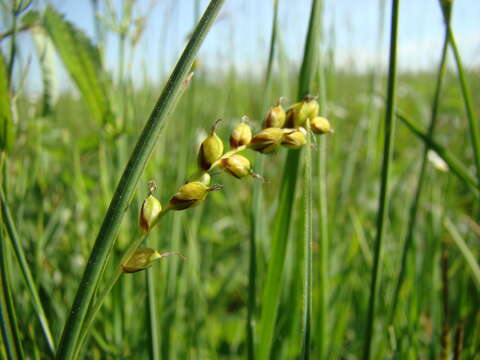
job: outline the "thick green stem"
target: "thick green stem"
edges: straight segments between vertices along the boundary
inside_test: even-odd
[[[387,214],[389,206],[389,188],[390,168],[392,161],[392,157],[394,142],[395,122],[395,96],[396,74],[397,38],[398,28],[399,6],[400,0],[392,0],[391,31],[389,62],[389,69],[386,105],[386,113],[384,131],[384,140],[383,157],[381,175],[381,184],[376,225],[376,234],[373,267],[370,288],[368,310],[366,320],[365,338],[363,356],[364,360],[370,359],[371,345],[374,331],[375,311],[375,306],[378,287],[378,280],[382,255],[382,245],[385,235],[385,227],[387,220]]]
[[[191,38],[165,86],[143,130],[116,189],[96,240],[69,315],[65,325],[57,354],[57,359],[70,359],[74,352],[75,346],[96,287],[100,279],[100,273],[107,258],[118,233],[121,221],[135,190],[136,186],[168,117],[186,86],[184,83],[200,46],[217,16],[225,0],[212,0],[194,31]]]

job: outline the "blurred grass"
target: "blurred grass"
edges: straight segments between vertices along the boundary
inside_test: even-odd
[[[139,119],[147,118],[159,89],[150,82],[139,88],[127,87],[129,103],[123,129],[113,138],[95,118],[86,103],[70,90],[62,93],[45,114],[42,102],[20,92],[13,103],[16,137],[9,163],[8,198],[24,252],[54,337],[58,339],[94,240],[128,151],[135,143]],[[444,227],[446,215],[475,259],[479,258],[480,242],[464,220],[464,214],[475,220],[475,163],[465,111],[464,103],[455,68],[446,69],[432,149],[447,161],[455,155],[446,174],[429,165],[414,232],[416,242],[415,271],[408,271],[398,296],[397,315],[391,328],[389,319],[408,221],[408,204],[414,197],[427,131],[414,132],[409,126],[398,125],[391,177],[391,203],[388,209],[388,228],[385,234],[384,259],[377,306],[376,340],[372,349],[378,358],[439,358],[441,348],[442,302],[440,259],[442,239],[459,240]],[[189,258],[184,262],[171,258],[147,270],[152,275],[159,329],[159,348],[162,359],[245,358],[247,354],[246,323],[249,282],[249,244],[253,181],[239,181],[219,173],[215,181],[224,185],[225,191],[211,194],[203,206],[186,213],[169,214],[148,239],[152,246],[161,250],[178,250]],[[325,186],[329,200],[327,218],[329,240],[327,312],[328,358],[358,358],[362,351],[368,282],[370,277],[378,195],[379,163],[382,155],[380,129],[375,120],[384,116],[383,85],[378,85],[372,92],[372,76],[385,85],[385,74],[375,69],[361,73],[335,68],[331,58],[335,47],[324,49],[326,112],[334,128],[325,156],[328,173]],[[225,120],[218,134],[226,141],[235,123],[245,114],[251,117],[254,128],[259,129],[264,115],[264,77],[240,73],[234,66],[226,73],[213,74],[199,64],[191,88],[180,101],[140,181],[140,187],[120,229],[116,250],[119,254],[135,239],[138,211],[148,180],[156,180],[163,205],[195,167],[196,143],[200,133],[207,130],[217,117]],[[124,278],[122,344],[114,341],[114,300],[110,295],[92,327],[92,334],[85,342],[84,358],[126,357],[147,358],[149,354],[147,295],[143,273]],[[299,353],[300,325],[288,322],[298,318],[291,306],[297,304],[299,253],[303,218],[301,192],[296,193],[291,220],[292,230],[288,241],[272,349],[272,358],[289,358]],[[463,359],[474,359],[478,356],[480,325],[478,310],[480,295],[464,249],[449,245],[449,322],[452,332],[463,322]],[[269,305],[259,296],[265,287],[268,262],[272,249],[269,235],[277,209],[285,150],[265,158],[262,214],[257,220],[261,229],[256,246],[256,305],[251,326],[258,346],[259,339],[258,312]],[[437,73],[426,71],[398,73],[397,107],[417,130],[428,128]],[[34,358],[48,358],[47,343],[38,335],[41,329],[12,249],[4,253],[10,265],[10,282],[22,346]],[[294,100],[297,94],[297,67],[282,59],[288,56],[279,33],[277,58],[272,77],[270,102],[282,95]],[[313,231],[312,358],[319,357],[319,277],[325,274],[319,263],[318,232]],[[463,74],[471,88],[471,106],[477,114],[480,109],[480,75],[477,68],[466,67]],[[313,164],[313,199],[319,199],[320,168]],[[114,110],[120,102],[121,86],[113,82],[110,97]],[[110,279],[116,269],[112,265],[105,269],[105,279]],[[315,211],[312,221],[317,228],[320,220]],[[1,343],[2,353],[7,353],[7,343]],[[410,297],[414,286],[418,289],[415,298]],[[460,164],[463,179],[454,164]]]

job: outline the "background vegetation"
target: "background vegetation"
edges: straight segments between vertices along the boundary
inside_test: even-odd
[[[218,73],[199,58],[193,64],[194,77],[167,121],[123,219],[98,289],[106,289],[126,248],[139,237],[138,210],[148,191],[147,182],[154,179],[158,189],[156,195],[163,205],[196,168],[196,150],[216,118],[224,119],[217,132],[227,145],[231,130],[245,114],[258,132],[268,109],[282,95],[292,104],[306,93],[318,94],[322,114],[329,118],[336,133],[317,139],[312,151],[283,149],[271,156],[247,154],[267,182],[266,186],[250,178],[240,181],[216,170],[213,182],[224,185],[224,190],[210,194],[201,207],[167,215],[145,241],[147,247],[182,252],[188,260],[170,257],[143,272],[122,276],[98,314],[79,353],[83,358],[228,359],[242,358],[277,359],[311,358],[318,359],[394,358],[401,359],[474,359],[480,356],[479,184],[478,114],[480,106],[480,82],[478,68],[464,67],[454,39],[455,29],[438,37],[446,40],[446,69],[441,67],[442,47],[430,71],[397,71],[395,108],[387,95],[388,72],[374,68],[361,72],[335,67],[336,48],[322,31],[322,1],[312,1],[308,33],[298,34],[298,46],[306,49],[302,65],[289,61],[277,16],[271,27],[271,43],[265,49],[265,70],[243,71],[228,63]],[[135,53],[147,17],[134,17],[135,1],[124,0],[114,6],[108,1],[94,0],[96,37],[90,38],[64,18],[55,8],[36,1],[2,1],[0,76],[0,143],[2,150],[2,228],[0,234],[2,358],[50,358],[57,347],[96,237],[122,173],[162,88],[148,78],[150,64],[144,65],[145,81],[129,77],[128,54]],[[376,255],[380,189],[384,151],[386,108],[399,115],[391,153],[387,204],[382,247]],[[28,89],[29,62],[22,58],[20,35],[29,34],[34,41],[42,85],[41,96],[32,96]],[[105,35],[119,38],[118,75],[105,70]],[[55,53],[74,84],[55,97],[53,93]],[[379,259],[377,287],[371,295],[370,286],[375,256]],[[200,18],[206,4],[191,2],[196,19]],[[368,317],[369,295],[377,299],[372,316]],[[380,3],[390,25],[390,1]],[[271,12],[290,3],[271,1]],[[371,352],[364,350],[372,323]],[[115,6],[123,8],[120,16],[115,13]],[[271,317],[264,315],[277,306]],[[305,162],[312,166],[304,172]]]

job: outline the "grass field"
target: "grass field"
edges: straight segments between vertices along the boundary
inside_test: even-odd
[[[438,57],[427,72],[398,69],[398,18],[404,17],[398,0],[384,1],[389,43],[384,55],[389,59],[385,70],[350,71],[336,65],[336,47],[326,40],[322,0],[311,0],[306,33],[298,34],[298,46],[303,49],[300,63],[289,61],[278,16],[273,16],[261,70],[241,72],[233,64],[218,72],[196,56],[209,31],[214,32],[225,1],[191,2],[197,21],[178,56],[178,63],[161,78],[143,80],[129,78],[127,50],[144,34],[132,14],[135,1],[120,1],[124,16],[109,28],[96,17],[97,39],[90,38],[44,1],[2,1],[0,76],[1,215],[0,244],[0,282],[1,358],[10,359],[114,359],[480,359],[480,203],[480,134],[477,115],[480,111],[480,72],[464,64],[450,20],[455,1],[438,1],[445,18],[445,28],[439,35]],[[284,109],[302,102],[307,93],[316,96],[320,115],[327,117],[335,132],[318,135],[311,131],[314,115],[303,120],[307,143],[295,151],[282,146],[271,155],[248,149],[241,153],[251,162],[254,175],[238,180],[220,166],[203,168],[223,190],[206,192],[204,201],[181,198],[186,209],[174,211],[171,198],[185,183],[199,180],[198,150],[217,119],[222,119],[215,130],[226,148],[213,161],[229,150],[229,136],[245,114],[254,135],[260,132],[268,112],[282,96]],[[28,87],[28,62],[21,58],[24,36],[32,36],[40,66],[41,96],[31,96]],[[158,259],[148,269],[130,274],[120,271],[138,247],[182,254]],[[139,227],[139,213],[153,179],[163,210],[147,234]],[[119,38],[118,76],[106,70],[103,42],[106,33]],[[54,97],[52,55],[57,56],[73,85]],[[108,1],[91,1],[105,20],[109,18]],[[271,1],[272,15],[289,2]]]

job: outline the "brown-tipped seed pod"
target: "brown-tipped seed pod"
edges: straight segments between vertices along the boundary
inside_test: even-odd
[[[224,150],[224,146],[222,141],[215,132],[215,130],[220,120],[218,120],[213,127],[210,134],[201,144],[198,156],[198,164],[201,169],[205,171],[208,171],[213,163],[219,159],[222,155]]]
[[[230,138],[230,145],[232,149],[234,149],[240,146],[247,145],[249,144],[252,138],[252,132],[250,126],[247,124],[248,118],[247,116],[244,116],[241,123],[236,126],[233,131]]]
[[[282,141],[282,145],[290,149],[298,149],[300,148],[307,143],[307,134],[306,130],[302,127],[297,128],[299,129],[294,129],[290,132],[286,133]]]
[[[209,192],[222,189],[222,186],[218,185],[214,185],[209,187],[201,182],[197,181],[192,181],[182,186],[174,196],[170,199],[169,204],[169,209],[174,210],[183,210],[189,208],[195,207],[201,204],[204,200]]]
[[[302,111],[306,117],[307,118],[312,119],[318,115],[319,111],[319,105],[316,99],[318,97],[310,95],[306,95],[303,100],[303,104]]]
[[[271,107],[268,113],[267,114],[264,125],[264,128],[281,128],[284,126],[286,119],[286,113],[284,109],[280,103],[282,99],[281,97],[278,101],[276,106]]]
[[[139,221],[139,225],[143,232],[149,232],[151,228],[155,226],[158,220],[162,210],[162,207],[160,201],[150,194],[143,202],[140,210]]]
[[[249,160],[245,157],[241,155],[235,154],[227,158],[222,159],[220,165],[224,171],[239,179],[252,174],[251,165]]]
[[[325,117],[317,116],[310,120],[310,126],[312,130],[315,134],[323,134],[333,132],[333,129],[332,129],[329,121]]]
[[[296,103],[289,107],[286,114],[286,120],[285,127],[292,128],[297,128],[304,125],[308,118],[312,119],[318,115],[319,109],[319,105],[314,96],[310,95],[306,95],[302,102]]]
[[[271,153],[277,150],[281,143],[284,135],[284,129],[274,128],[266,128],[254,136],[249,144],[249,148],[266,154]]]
[[[134,253],[128,260],[121,264],[121,268],[124,273],[133,273],[149,268],[156,261],[163,257],[161,254],[154,250],[149,248],[137,248]]]

